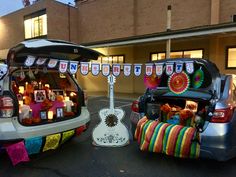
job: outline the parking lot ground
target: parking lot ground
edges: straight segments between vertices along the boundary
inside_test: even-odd
[[[109,106],[109,98],[102,96],[97,96],[95,97],[89,97],[88,106],[91,116],[91,123],[89,129],[80,136],[73,139],[56,150],[50,151],[32,156],[30,162],[20,164],[14,167],[12,165],[6,153],[0,153],[0,177],[64,177],[191,177],[235,177],[236,171],[236,159],[233,159],[226,162],[219,162],[207,159],[183,159],[171,157],[162,154],[158,154],[140,151],[137,142],[131,140],[129,145],[122,147],[101,147],[93,146],[91,134],[94,128],[99,122],[98,111]],[[129,128],[129,123],[130,107],[132,100],[126,99],[119,99],[115,98],[115,106],[124,109],[126,113],[124,120],[125,125]]]

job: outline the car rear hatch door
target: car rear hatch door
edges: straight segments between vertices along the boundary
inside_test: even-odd
[[[171,59],[161,60],[154,63],[163,63],[164,68],[163,73],[161,77],[160,85],[155,89],[149,91],[155,94],[153,95],[164,97],[180,97],[184,98],[184,97],[188,98],[208,100],[212,99],[213,97],[218,99],[220,98],[221,80],[219,70],[216,65],[208,60],[202,59],[181,58],[177,59]],[[170,63],[173,63],[175,70],[175,64],[180,62],[183,63],[183,71],[186,72],[186,67],[185,63],[192,62],[193,62],[194,67],[194,71],[193,73],[189,74],[187,72],[190,82],[189,87],[186,91],[181,94],[176,94],[170,91],[168,87],[168,81],[170,76],[167,75],[165,71],[165,66]],[[194,78],[194,73],[198,70],[202,70],[203,72],[203,80],[201,86],[197,88],[193,86]]]
[[[7,62],[9,66],[24,66],[25,61],[27,57],[28,56],[41,57],[51,59],[55,59],[72,61],[83,62],[81,61],[97,60],[98,57],[102,55],[102,54],[98,52],[88,48],[76,44],[58,40],[53,40],[40,39],[36,40],[31,40],[22,42],[17,45],[9,50],[8,56],[7,58]]]

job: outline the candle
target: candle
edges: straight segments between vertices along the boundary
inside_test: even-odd
[[[24,94],[24,86],[19,86],[19,93]]]
[[[18,102],[20,107],[23,106],[23,100],[19,100]]]
[[[66,100],[64,101],[70,101],[69,97],[66,96],[64,99]]]
[[[53,111],[48,111],[48,119],[51,120],[53,119]]]
[[[43,88],[41,86],[41,84],[43,83],[39,82],[39,89]]]
[[[25,82],[25,86],[27,89],[28,82]]]
[[[71,112],[72,110],[72,108],[71,108],[73,104],[74,103],[70,100],[66,101],[64,101],[64,104],[67,112]]]
[[[45,87],[50,88],[50,85],[49,84],[45,84]]]

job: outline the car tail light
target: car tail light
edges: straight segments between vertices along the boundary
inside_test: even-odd
[[[14,109],[13,104],[14,106],[13,100],[12,98],[8,96],[3,96],[5,97],[0,97],[0,117],[6,118],[11,117],[12,117],[14,112]]]
[[[135,112],[139,112],[139,102],[140,101],[137,100],[133,101],[131,108],[131,110]]]
[[[232,117],[233,113],[233,108],[231,107],[229,107],[225,109],[217,109],[215,110],[211,119],[211,122],[216,123],[225,123],[230,121]]]

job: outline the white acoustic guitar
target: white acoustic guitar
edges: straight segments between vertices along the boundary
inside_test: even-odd
[[[128,130],[125,126],[121,121],[124,116],[125,112],[121,109],[117,108],[114,108],[114,91],[113,87],[115,82],[115,76],[111,75],[108,76],[108,81],[110,89],[109,95],[110,97],[110,108],[100,110],[99,113],[100,119],[101,117],[101,122],[94,128],[92,136],[94,141],[93,144],[97,146],[123,146],[128,144],[129,142],[129,134]]]

